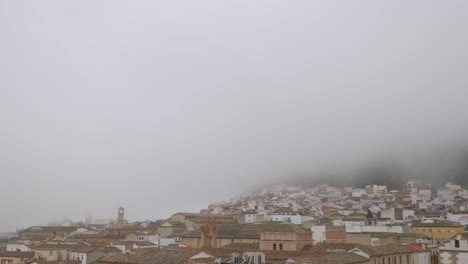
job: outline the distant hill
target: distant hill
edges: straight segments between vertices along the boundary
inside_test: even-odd
[[[468,188],[468,151],[464,151],[452,154],[448,158],[444,157],[443,161],[436,163],[431,163],[420,168],[411,164],[406,164],[390,161],[383,161],[371,163],[366,166],[350,172],[338,174],[328,173],[324,172],[319,174],[310,175],[304,174],[291,177],[284,182],[288,184],[298,185],[306,187],[321,184],[329,184],[339,186],[363,186],[372,184],[387,185],[389,189],[401,189],[405,188],[406,181],[410,178],[417,178],[437,186],[441,186],[447,182],[452,182]]]

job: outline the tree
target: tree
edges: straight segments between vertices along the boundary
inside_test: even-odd
[[[367,213],[367,214],[366,218],[369,219],[375,218],[374,217],[371,211],[370,212],[370,208]]]

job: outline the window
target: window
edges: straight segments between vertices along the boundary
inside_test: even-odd
[[[279,250],[282,251],[283,249],[283,244],[280,243],[279,246]]]
[[[399,263],[402,264],[402,256],[400,254],[399,259]]]
[[[455,240],[455,248],[460,248],[460,240]]]
[[[382,264],[385,264],[385,258],[382,258]]]
[[[275,242],[273,245],[273,249],[274,251],[277,250],[277,246]]]

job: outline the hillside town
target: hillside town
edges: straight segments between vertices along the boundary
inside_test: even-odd
[[[115,219],[107,221],[88,218],[78,222],[70,221],[43,226],[32,226],[0,239],[0,264],[44,264],[48,263],[67,264],[157,264],[161,263],[184,264],[230,263],[275,264],[317,264],[321,263],[364,264],[459,264],[468,263],[468,191],[458,184],[448,183],[440,188],[416,179],[409,179],[402,190],[389,190],[387,186],[373,185],[358,187],[341,187],[322,185],[309,188],[284,185],[275,185],[244,194],[229,201],[210,205],[196,213],[175,213],[166,219],[155,221],[128,222],[125,217],[125,207],[118,208]]]

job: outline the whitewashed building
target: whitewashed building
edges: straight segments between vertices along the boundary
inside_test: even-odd
[[[440,260],[440,264],[464,264],[468,263],[468,233],[464,233],[456,236],[439,248]]]
[[[30,247],[27,245],[20,243],[10,243],[12,244],[7,244],[7,251],[21,251],[23,252],[32,251]]]

